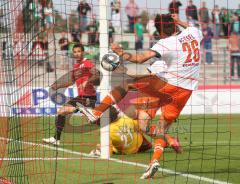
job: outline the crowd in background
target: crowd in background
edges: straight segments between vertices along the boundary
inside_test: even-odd
[[[45,31],[51,31],[53,28],[54,22],[54,18],[53,5],[52,1],[46,0],[38,1],[40,0],[29,0],[27,4],[26,10],[28,13],[30,21],[29,23],[33,23],[35,24],[34,28],[39,28],[43,26]]]
[[[240,78],[240,58],[239,47],[240,43],[239,39],[240,31],[240,3],[238,9],[232,10],[224,8],[220,8],[216,3],[213,8],[214,9],[209,9],[205,1],[201,1],[200,7],[197,7],[192,0],[189,0],[185,10],[186,19],[190,26],[195,26],[202,30],[204,38],[202,42],[202,46],[204,55],[204,61],[208,64],[214,64],[213,60],[212,47],[212,39],[229,39],[229,48],[231,55],[231,74],[234,78],[234,65],[236,64],[238,68],[238,78]],[[139,50],[143,49],[144,39],[144,33],[147,32],[150,40],[150,47],[154,44],[156,40],[161,39],[156,30],[154,24],[154,15],[149,15],[147,24],[144,24],[140,13],[140,9],[136,0],[129,0],[125,7],[121,7],[121,0],[112,0],[110,5],[111,7],[111,18],[110,22],[111,28],[109,29],[110,43],[114,42],[113,41],[113,32],[121,33],[121,16],[121,9],[124,9],[126,15],[128,19],[128,33],[134,33],[135,37],[135,49]],[[80,14],[81,7],[86,9],[84,12],[91,11],[90,5],[84,0],[82,0],[78,7],[79,16],[81,21],[84,16],[84,21],[80,22],[80,27],[87,25],[85,19],[87,19],[86,14]],[[174,14],[178,14],[181,10],[182,3],[178,0],[172,0],[169,5],[168,9],[169,13]],[[88,42],[89,44],[93,43],[95,39],[95,43],[98,43],[98,36],[92,39],[93,42]],[[98,29],[97,27],[94,31],[88,34],[93,34],[98,35]]]
[[[201,1],[200,7],[197,7],[192,0],[189,0],[185,8],[182,8],[182,3],[178,0],[172,0],[169,5],[168,12],[177,14],[181,11],[185,11],[186,19],[191,26],[197,26],[205,30],[207,27],[202,25],[206,23],[209,31],[211,28],[212,37],[216,39],[221,38],[227,38],[234,32],[240,35],[240,6],[234,10],[224,8],[220,8],[216,3],[212,9],[208,9],[207,2]],[[148,32],[151,38],[156,34],[152,25],[153,24],[154,16],[147,9],[147,19],[148,23],[146,23],[146,19],[141,12],[145,11],[139,7],[136,0],[128,0],[127,4],[123,8],[120,0],[110,0],[110,12],[109,25],[111,28],[109,29],[111,42],[113,41],[113,33],[120,34],[123,32],[135,33],[136,37],[139,42],[135,47],[141,49],[140,41],[143,40],[143,33]],[[77,15],[77,19],[69,21],[68,25],[61,28],[65,31],[71,32],[72,40],[77,42],[81,41],[81,33],[89,33],[89,44],[98,44],[99,40],[99,21],[93,9],[93,5],[84,0],[80,0],[78,6],[74,9]],[[56,24],[55,19],[57,10],[54,8],[51,0],[28,0],[25,8],[30,16],[29,17],[31,23],[34,23],[35,27],[44,27],[44,31],[51,31]],[[128,29],[121,29],[125,26],[122,20],[125,15],[128,20]],[[68,16],[72,16],[69,13]],[[64,28],[67,26],[67,30]],[[2,14],[2,9],[0,15]]]
[[[238,77],[240,78],[240,55],[239,51],[240,21],[240,6],[234,10],[223,8],[225,7],[220,8],[216,3],[212,9],[208,9],[207,3],[203,1],[200,2],[200,7],[196,6],[192,0],[189,0],[185,8],[182,8],[182,3],[178,0],[173,0],[169,3],[168,12],[172,14],[179,14],[180,11],[185,11],[186,19],[188,21],[189,25],[198,27],[202,30],[204,38],[202,42],[202,46],[204,55],[204,59],[207,64],[213,64],[212,45],[212,39],[229,39],[229,49],[232,54],[232,74],[234,77],[234,63],[236,63],[238,67]],[[128,0],[126,6],[122,7],[121,0],[111,0],[109,5],[110,9],[109,28],[109,43],[114,43],[114,34],[133,33],[135,37],[135,49],[139,50],[143,49],[144,40],[146,37],[145,32],[148,36],[150,41],[150,47],[159,39],[161,39],[155,29],[154,22],[155,15],[147,12],[147,23],[146,21],[146,17],[143,17],[143,13],[136,0]],[[68,50],[67,45],[71,42],[81,42],[83,32],[88,35],[88,45],[99,45],[99,21],[93,9],[93,5],[85,0],[80,0],[77,7],[75,9],[77,19],[69,21],[69,26],[67,30],[63,28],[62,36],[59,41],[60,50]],[[36,28],[43,27],[44,32],[52,32],[56,24],[57,15],[55,13],[52,1],[50,0],[28,0],[26,7],[25,7],[30,16],[29,17],[31,23],[34,22]],[[122,22],[122,17],[127,16],[128,24],[127,29],[122,29],[124,26]],[[67,32],[71,34],[71,39],[68,39]]]
[[[216,3],[212,9],[208,9],[207,2],[201,1],[200,7],[197,7],[192,0],[189,0],[185,8],[182,8],[182,3],[178,0],[172,0],[169,5],[168,10],[169,13],[174,13],[178,14],[185,9],[186,20],[193,26],[200,26],[205,23],[209,25],[213,32],[214,38],[224,37],[228,37],[233,32],[240,33],[240,25],[239,21],[240,13],[240,6],[234,10],[224,8],[220,8]],[[144,25],[143,32],[147,31],[146,26],[140,19],[143,19],[142,14],[143,11],[146,11],[146,8],[144,9],[139,8],[136,0],[128,0],[127,4],[123,8],[121,4],[121,0],[111,0],[109,5],[111,14],[109,20],[111,24],[115,29],[116,33],[121,33],[123,25],[122,21],[124,16],[126,16],[128,20],[128,30],[124,30],[125,32],[134,33],[136,32],[136,24],[138,27],[140,22]],[[99,28],[99,23],[93,10],[93,5],[89,3],[85,0],[80,0],[78,5],[75,9],[75,12],[77,12],[77,21],[69,22],[70,28],[71,29],[67,31],[74,32],[80,34],[86,32],[97,33]],[[54,18],[55,10],[53,6],[53,2],[50,0],[27,0],[26,7],[31,22],[38,23],[37,19],[38,20],[42,20],[38,22],[43,25],[44,29],[50,31],[55,23]],[[150,21],[154,18],[152,14],[151,16],[150,10],[147,10],[148,15],[147,19]],[[75,36],[74,38],[80,39],[80,36]],[[0,9],[0,18],[3,11]],[[41,24],[36,26],[41,27]],[[96,35],[96,41],[98,38]],[[92,38],[89,40],[92,41]],[[2,22],[2,18],[0,21]],[[70,15],[69,13],[66,14]]]

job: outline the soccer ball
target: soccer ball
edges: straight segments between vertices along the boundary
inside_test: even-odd
[[[107,53],[109,54],[105,54],[102,59],[101,64],[101,65],[105,70],[110,71],[114,71],[120,64],[120,59],[118,55],[114,53]]]

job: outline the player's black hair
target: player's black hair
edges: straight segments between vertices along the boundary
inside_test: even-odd
[[[155,26],[159,34],[163,33],[168,36],[170,36],[179,30],[178,29],[178,28],[173,19],[171,15],[172,14],[157,14],[155,18]]]
[[[74,45],[72,49],[72,50],[76,48],[81,48],[82,51],[84,51],[84,46],[82,44],[78,43]]]

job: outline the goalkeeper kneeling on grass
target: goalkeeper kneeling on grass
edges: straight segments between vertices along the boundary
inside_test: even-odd
[[[110,120],[111,124],[110,125],[110,154],[134,154],[138,152],[143,152],[148,150],[152,148],[152,144],[145,138],[139,127],[137,119],[133,119],[122,113],[116,106],[112,106],[110,109],[110,115],[111,113]],[[92,150],[90,154],[92,156],[100,156],[100,145],[98,144],[96,148],[97,149]]]
[[[168,141],[164,141],[160,138],[156,138],[157,132],[146,133],[146,129],[155,127],[156,125],[150,123],[155,115],[155,114],[158,109],[158,99],[151,97],[142,96],[130,101],[135,106],[130,106],[125,112],[128,116],[123,113],[115,106],[110,106],[110,115],[111,113],[110,122],[110,154],[133,154],[146,151],[152,149],[152,144],[145,138],[144,133],[154,139],[154,152],[149,166],[145,172],[140,178],[143,179],[152,178],[157,171],[160,166],[159,161],[163,153],[165,147],[171,146],[177,153],[182,153],[182,148],[177,138],[174,138],[166,134],[164,136],[164,140],[166,136]],[[98,144],[96,148],[90,152],[90,156],[100,156],[100,145]],[[163,141],[164,143],[164,148],[162,145]]]

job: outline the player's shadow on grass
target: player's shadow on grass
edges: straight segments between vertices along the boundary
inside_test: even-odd
[[[69,123],[66,123],[64,130],[65,133],[87,133],[92,132],[99,129],[100,127],[99,125],[95,124],[91,124],[87,123],[87,124],[78,125],[76,126]]]
[[[68,133],[87,133],[92,132],[99,129],[99,126],[98,125],[86,124],[85,125],[75,126],[70,127],[67,132],[66,130],[65,132]]]

